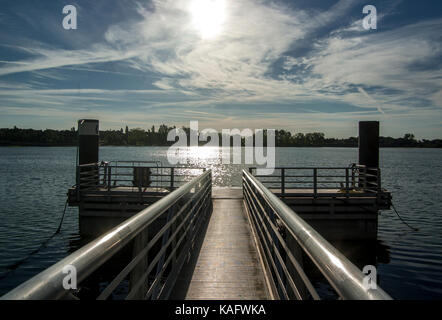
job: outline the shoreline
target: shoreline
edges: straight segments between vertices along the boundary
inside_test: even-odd
[[[1,144],[0,142],[0,147],[6,147],[15,148],[22,147],[20,148],[29,147],[77,147],[77,144]],[[358,148],[358,146],[338,146],[340,145],[330,146],[325,145],[321,146],[276,146],[276,148]],[[400,149],[398,148],[407,149],[442,149],[442,147],[434,146],[436,147],[420,146],[380,146],[379,148],[385,149],[383,148]],[[160,147],[170,147],[170,145],[112,145],[100,144],[100,147]],[[198,147],[205,147],[202,145]],[[245,146],[240,146],[243,148]]]

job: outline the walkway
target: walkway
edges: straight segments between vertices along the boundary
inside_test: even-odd
[[[187,289],[180,285],[181,298],[190,299],[223,299],[267,299],[264,277],[243,204],[242,195],[242,189],[213,189],[213,211],[198,256],[193,258],[194,272],[190,272]],[[185,266],[186,270],[191,270],[192,261],[189,266]],[[181,274],[188,274],[186,271]]]

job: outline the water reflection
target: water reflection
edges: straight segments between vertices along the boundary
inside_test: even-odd
[[[158,150],[157,157],[161,159],[164,166],[168,166],[176,161],[178,166],[198,167],[210,169],[212,170],[213,185],[226,187],[229,186],[241,186],[241,174],[243,169],[255,164],[244,164],[245,154],[244,148],[240,149],[234,148],[222,148],[206,146],[201,147],[190,147],[182,148],[173,153],[173,157],[169,158],[171,154],[164,150]],[[240,164],[232,164],[239,159]]]
[[[376,239],[377,240],[365,240],[343,241],[331,241],[331,244],[347,257],[351,262],[357,266],[362,270],[364,266],[369,265],[373,265],[375,266],[379,263],[386,264],[390,262],[390,250],[389,246],[384,243],[380,240]]]

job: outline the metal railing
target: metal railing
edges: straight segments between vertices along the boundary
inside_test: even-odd
[[[152,190],[166,189],[171,190],[175,189],[182,185],[205,170],[205,168],[193,167],[180,167],[162,166],[161,162],[157,161],[112,161],[108,162],[102,161],[101,162],[81,165],[77,166],[76,175],[76,185],[82,190],[114,190],[120,187],[129,188],[141,191],[145,191],[148,187]]]
[[[364,285],[364,274],[308,224],[302,219],[252,174],[243,169],[243,186],[244,200],[251,223],[257,240],[257,244],[263,260],[273,294],[280,299],[319,299],[320,297],[302,268],[302,251],[309,257],[339,296],[344,299],[391,299],[391,297],[380,288],[374,289],[367,289]]]
[[[253,174],[267,187],[272,189],[276,188],[280,190],[279,194],[283,196],[288,195],[292,193],[301,194],[303,190],[307,193],[312,193],[318,197],[327,195],[327,190],[337,190],[341,193],[348,195],[351,193],[355,195],[359,193],[378,193],[381,189],[381,174],[379,168],[368,168],[365,166],[354,164],[348,167],[276,167],[272,175],[256,175],[256,167],[250,167],[249,172]]]
[[[133,243],[133,255],[130,261],[108,284],[99,294],[98,299],[108,299],[116,289],[123,290],[129,281],[126,299],[165,299],[169,296],[180,271],[190,253],[199,229],[211,211],[211,171],[208,170],[122,223],[116,227],[16,288],[2,297],[2,299],[60,299],[68,296],[72,296],[70,290],[65,290],[63,286],[63,279],[67,276],[63,271],[66,266],[73,266],[76,271],[78,284],[80,284],[115,255],[123,250],[129,243]],[[157,226],[153,235],[150,227],[154,222],[158,223],[161,218],[163,223]]]

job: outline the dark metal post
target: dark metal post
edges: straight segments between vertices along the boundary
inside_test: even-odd
[[[380,192],[382,187],[381,182],[381,172],[380,168],[378,168],[377,173],[377,188],[378,192]]]
[[[80,171],[78,166],[77,165],[76,172],[76,199],[77,197],[76,201],[79,202],[80,200]]]
[[[285,193],[285,169],[283,168],[281,168],[281,189],[282,197],[284,197]]]
[[[107,168],[108,172],[107,170],[108,177],[107,182],[108,180],[108,191],[110,191],[111,187],[111,178],[112,174],[111,171],[111,167],[109,166],[107,166]]]
[[[313,183],[314,195],[315,199],[317,195],[317,168],[314,168],[313,171],[314,176],[313,177]]]
[[[136,264],[129,276],[129,292],[132,290],[144,275],[148,267],[148,254],[145,254],[141,261]],[[149,239],[148,228],[146,228],[135,237],[132,252],[132,257],[133,259],[138,256],[141,252],[146,246]],[[133,298],[139,300],[144,299],[147,292],[147,287],[146,283],[143,283],[136,292]]]
[[[377,185],[376,186],[377,199],[377,203],[380,204],[381,202],[381,175],[380,170],[379,168],[376,172]]]
[[[82,119],[78,121],[78,165],[82,165],[89,164],[98,163],[99,153],[99,121],[90,119]],[[83,168],[77,172],[80,174],[86,171],[91,171],[91,179],[97,186],[99,183],[99,177],[98,166],[94,167]],[[88,180],[88,185],[90,182]]]
[[[365,166],[363,169],[363,179],[362,186],[365,190],[367,187],[368,178],[367,175],[367,169]]]
[[[84,120],[78,120],[79,149],[79,155],[78,164],[80,165],[94,163],[98,163],[99,153],[99,120],[82,119]]]
[[[356,171],[355,173],[356,168],[352,167],[352,187],[353,189],[356,188],[356,175],[355,177]]]
[[[359,121],[359,138],[358,142],[359,146],[359,164],[367,167],[368,168],[379,168],[379,121]],[[376,177],[364,177],[369,182],[375,182]],[[366,172],[370,173],[371,169]]]
[[[104,165],[103,170],[103,179],[102,184],[105,188],[107,185],[107,167],[108,166]]]

